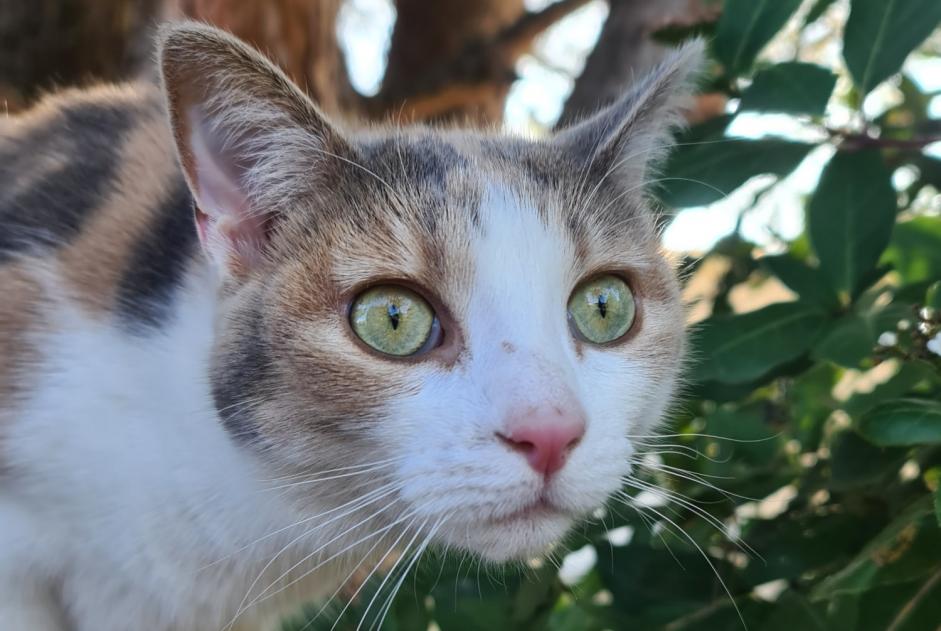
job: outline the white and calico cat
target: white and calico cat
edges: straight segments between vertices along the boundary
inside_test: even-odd
[[[607,110],[549,139],[533,141],[478,132],[421,128],[342,132],[265,58],[219,30],[184,23],[163,30],[160,50],[163,90],[143,84],[61,93],[25,115],[0,121],[0,626],[5,631],[201,631],[225,628],[266,628],[279,613],[305,599],[330,597],[353,574],[368,573],[394,556],[407,562],[429,546],[461,549],[495,562],[540,554],[621,486],[634,448],[630,436],[652,432],[672,397],[683,349],[683,316],[675,273],[663,257],[644,185],[689,95],[702,44],[684,46]]]

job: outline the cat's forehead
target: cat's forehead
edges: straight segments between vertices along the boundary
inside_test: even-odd
[[[519,139],[458,132],[449,133],[425,131],[367,138],[357,144],[357,161],[345,163],[346,177],[337,182],[334,216],[338,219],[321,242],[334,279],[343,287],[384,279],[412,279],[429,285],[470,281],[481,253],[504,249],[501,258],[509,259],[522,252],[537,251],[576,275],[599,269],[619,269],[649,266],[658,256],[653,220],[640,209],[642,197],[618,195],[616,183],[591,179],[587,165],[579,165],[544,144]],[[519,260],[520,265],[540,266],[539,260]]]
[[[421,185],[444,188],[448,179],[456,174],[469,172],[472,166],[468,149],[448,141],[432,133],[397,133],[364,140],[358,145],[358,152],[366,163],[376,166],[398,184]]]
[[[363,160],[383,173],[390,181],[413,190],[425,188],[454,196],[466,192],[467,188],[475,187],[480,190],[492,181],[504,179],[516,186],[551,195],[557,195],[576,185],[589,165],[579,165],[547,143],[536,142],[510,136],[455,130],[450,131],[421,129],[416,131],[401,130],[395,133],[362,142],[358,147]]]
[[[575,155],[549,140],[539,141],[510,136],[457,130],[452,131],[421,129],[400,131],[361,143],[357,148],[363,164],[375,177],[369,178],[366,169],[359,168],[358,180],[368,179],[373,196],[380,199],[395,190],[397,201],[404,199],[407,207],[396,211],[402,214],[433,221],[441,216],[443,207],[463,210],[454,219],[471,221],[483,231],[478,211],[488,192],[496,187],[510,191],[538,212],[546,223],[556,222],[579,238],[590,237],[594,233],[648,233],[653,224],[643,189],[625,187],[613,170],[606,172],[583,154]]]

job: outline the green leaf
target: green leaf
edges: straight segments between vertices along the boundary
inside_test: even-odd
[[[941,567],[936,572],[922,581],[915,582],[912,586],[911,595],[897,610],[890,627],[884,627],[893,631],[919,631],[927,629],[938,630],[939,612],[938,603],[941,603]]]
[[[941,312],[941,281],[932,284],[926,292],[924,306],[929,307],[937,311]]]
[[[775,579],[796,580],[803,575],[816,574],[819,569],[844,565],[876,534],[882,529],[881,525],[868,522],[860,524],[858,515],[825,513],[821,514],[799,510],[788,510],[775,520],[756,520],[749,524],[744,533],[744,541],[765,560],[759,563],[750,563],[743,571],[750,585],[762,584]],[[792,501],[791,506],[800,506],[804,500],[799,498]]]
[[[592,606],[588,603],[579,602],[556,608],[549,619],[547,631],[600,631],[606,627],[594,619],[593,612],[586,608]]]
[[[934,505],[936,517],[938,522],[939,526],[941,526],[941,486],[940,484],[934,493]]]
[[[834,290],[855,296],[869,276],[889,242],[896,212],[896,197],[891,184],[890,175],[877,151],[862,151],[853,153],[839,152],[823,171],[817,189],[808,205],[808,232],[823,273]]]
[[[910,52],[928,37],[941,20],[941,3],[936,0],[852,0],[850,14],[845,29],[843,55],[852,76],[861,93],[865,95],[881,82],[899,70]]]
[[[882,308],[861,308],[862,304],[857,304],[855,310],[833,323],[815,347],[812,356],[817,359],[827,360],[844,367],[855,368],[865,359],[871,356],[879,336],[883,332],[895,329],[895,323],[911,314],[909,307],[902,304],[892,304]]]
[[[924,444],[941,444],[941,402],[924,399],[906,399],[902,398],[885,402],[879,405],[860,419],[858,429],[873,444],[884,446],[910,446]]]
[[[813,145],[778,139],[764,139],[754,140],[730,138],[719,135],[698,142],[681,140],[674,152],[667,161],[661,180],[663,184],[660,198],[666,205],[676,208],[704,205],[720,200],[743,184],[752,177],[763,174],[787,175],[799,164],[811,149]]]
[[[514,599],[512,618],[519,626],[543,613],[548,613],[558,596],[556,589],[556,568],[550,564],[546,564],[531,576],[520,582]]]
[[[818,363],[789,383],[783,396],[790,410],[794,438],[798,440],[805,451],[815,451],[819,446],[825,424],[835,406],[832,391],[839,378],[840,370],[828,363]]]
[[[726,66],[729,75],[739,75],[748,70],[761,50],[783,26],[801,3],[801,0],[726,0],[718,26],[714,47],[717,58]]]
[[[936,603],[941,601],[941,582],[930,576],[906,582],[877,587],[862,593],[844,594],[837,596],[833,603],[828,605],[828,631],[937,631],[938,611]]]
[[[937,372],[928,364],[924,362],[907,362],[902,364],[897,373],[887,380],[868,392],[860,392],[853,395],[842,407],[851,418],[858,418],[884,401],[902,397],[922,381],[937,381]]]
[[[851,368],[857,367],[860,362],[872,354],[874,338],[873,333],[865,319],[856,314],[848,314],[835,323],[822,338],[819,344],[815,346],[812,356],[816,359],[830,361],[838,365]]]
[[[693,344],[695,356],[701,359],[694,369],[694,376],[698,381],[715,380],[725,383],[741,383],[762,376],[777,366],[800,357],[810,348],[827,321],[827,316],[815,305],[799,302],[774,304],[754,312],[730,316],[715,316],[704,321],[693,333]]]
[[[779,447],[775,432],[768,424],[765,418],[765,410],[760,406],[754,405],[735,410],[723,408],[706,417],[705,432],[711,435],[720,436],[725,440],[718,441],[715,458],[725,463],[735,464],[741,462],[756,466],[766,465],[774,460]]]
[[[941,219],[936,217],[922,216],[906,221],[899,222],[895,227],[890,245],[882,261],[889,263],[901,276],[903,281],[908,284],[938,279],[941,275]]]
[[[798,629],[802,631],[829,631],[821,612],[802,595],[797,592],[790,590],[780,595],[771,614],[764,622],[761,627],[762,631],[793,631]]]
[[[814,64],[793,62],[776,65],[758,72],[755,76],[752,84],[747,88],[742,96],[739,111],[751,110],[755,111],[776,112],[822,116],[836,83],[836,76],[830,70]]]
[[[878,535],[844,568],[821,583],[812,593],[812,601],[831,600],[840,595],[864,593],[876,587],[902,583],[916,579],[936,570],[941,559],[941,532],[937,525],[930,502],[920,500],[910,507]]]
[[[645,624],[636,623],[630,626],[625,619],[617,628],[658,629],[668,622],[705,606],[714,600],[717,583],[712,569],[705,563],[697,550],[684,540],[670,538],[669,543],[676,560],[686,571],[677,571],[677,566],[664,563],[665,550],[644,543],[646,532],[639,529],[627,546],[613,547],[606,544],[598,544],[598,558],[605,560],[597,564],[597,570],[613,598],[613,607],[623,614],[622,619],[628,616],[643,616]],[[730,568],[727,562],[719,559],[711,560],[720,572]],[[490,631],[515,628],[514,627],[492,627]],[[670,598],[664,598],[664,594],[670,594]]]
[[[836,0],[817,0],[807,14],[804,21],[805,26],[819,19],[834,2]]]
[[[847,429],[838,432],[831,436],[829,444],[830,448],[831,476],[828,487],[834,490],[844,491],[882,483],[890,476],[897,474],[899,468],[904,460],[907,449],[883,448],[875,446],[863,438],[855,431]]]
[[[759,262],[789,288],[798,294],[802,301],[815,303],[827,309],[834,309],[840,307],[839,298],[822,277],[819,271],[788,254],[761,257]]]

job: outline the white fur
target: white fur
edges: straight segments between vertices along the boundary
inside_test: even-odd
[[[215,414],[206,381],[216,291],[209,277],[196,277],[188,289],[172,326],[163,335],[144,340],[125,335],[116,327],[91,320],[66,301],[60,302],[53,331],[41,344],[48,353],[31,397],[18,411],[4,447],[18,476],[0,488],[0,628],[7,629],[60,629],[52,621],[60,618],[74,621],[70,631],[218,629],[227,623],[265,561],[302,531],[289,528],[255,546],[249,544],[300,519],[291,507],[263,484],[266,475],[232,443]],[[315,597],[334,587],[335,579],[318,577],[303,586],[306,597]],[[254,628],[272,615],[271,607],[239,618]],[[285,570],[286,557],[259,584],[266,585]],[[36,622],[7,626],[11,620]],[[309,539],[298,543],[311,549]]]
[[[589,348],[579,358],[566,316],[567,299],[585,271],[575,269],[573,245],[555,224],[546,225],[527,201],[498,184],[490,185],[480,212],[485,237],[475,244],[476,278],[466,314],[461,314],[469,350],[467,363],[460,371],[432,371],[420,378],[418,394],[401,402],[399,415],[410,424],[393,428],[406,455],[400,468],[407,483],[402,495],[431,516],[450,516],[439,537],[449,545],[469,548],[495,560],[539,553],[561,537],[576,519],[601,504],[621,485],[620,477],[628,473],[632,445],[626,436],[660,418],[666,396],[640,362],[606,350]],[[493,436],[513,410],[554,404],[583,409],[587,419],[586,435],[545,490],[542,477],[531,470],[520,455],[510,451]],[[551,502],[569,514],[495,525],[491,523],[533,504],[544,492]],[[503,342],[511,344],[514,352],[506,352]]]

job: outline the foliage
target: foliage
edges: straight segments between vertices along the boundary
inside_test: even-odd
[[[665,168],[661,200],[675,208],[712,203],[757,175],[786,176],[822,144],[833,153],[804,204],[807,232],[795,239],[772,244],[770,254],[735,232],[704,257],[687,261],[687,273],[695,277],[712,260],[725,266],[714,297],[701,306],[713,314],[694,327],[690,386],[667,434],[637,460],[637,477],[603,515],[571,536],[567,548],[598,560],[574,585],[563,583],[551,561],[520,568],[492,568],[471,559],[427,556],[409,573],[367,582],[360,592],[336,599],[349,604],[335,629],[370,628],[386,613],[383,629],[425,630],[432,621],[443,631],[548,629],[552,631],[637,630],[935,630],[941,617],[941,282],[941,219],[938,215],[941,162],[925,154],[926,136],[941,129],[928,113],[931,97],[901,72],[903,62],[939,24],[941,5],[937,0],[851,0],[842,54],[847,68],[827,68],[801,59],[770,65],[758,54],[789,20],[804,29],[840,13],[842,2],[728,0],[717,25],[692,24],[688,32],[715,32],[712,87],[740,101],[736,111],[688,130]],[[778,112],[816,133],[817,143],[780,138],[729,138],[728,127],[741,112]],[[888,78],[904,97],[874,117],[863,115],[866,95]],[[313,608],[284,629],[330,629],[338,606],[317,617]],[[746,313],[734,307],[733,294],[747,292],[774,297]]]

